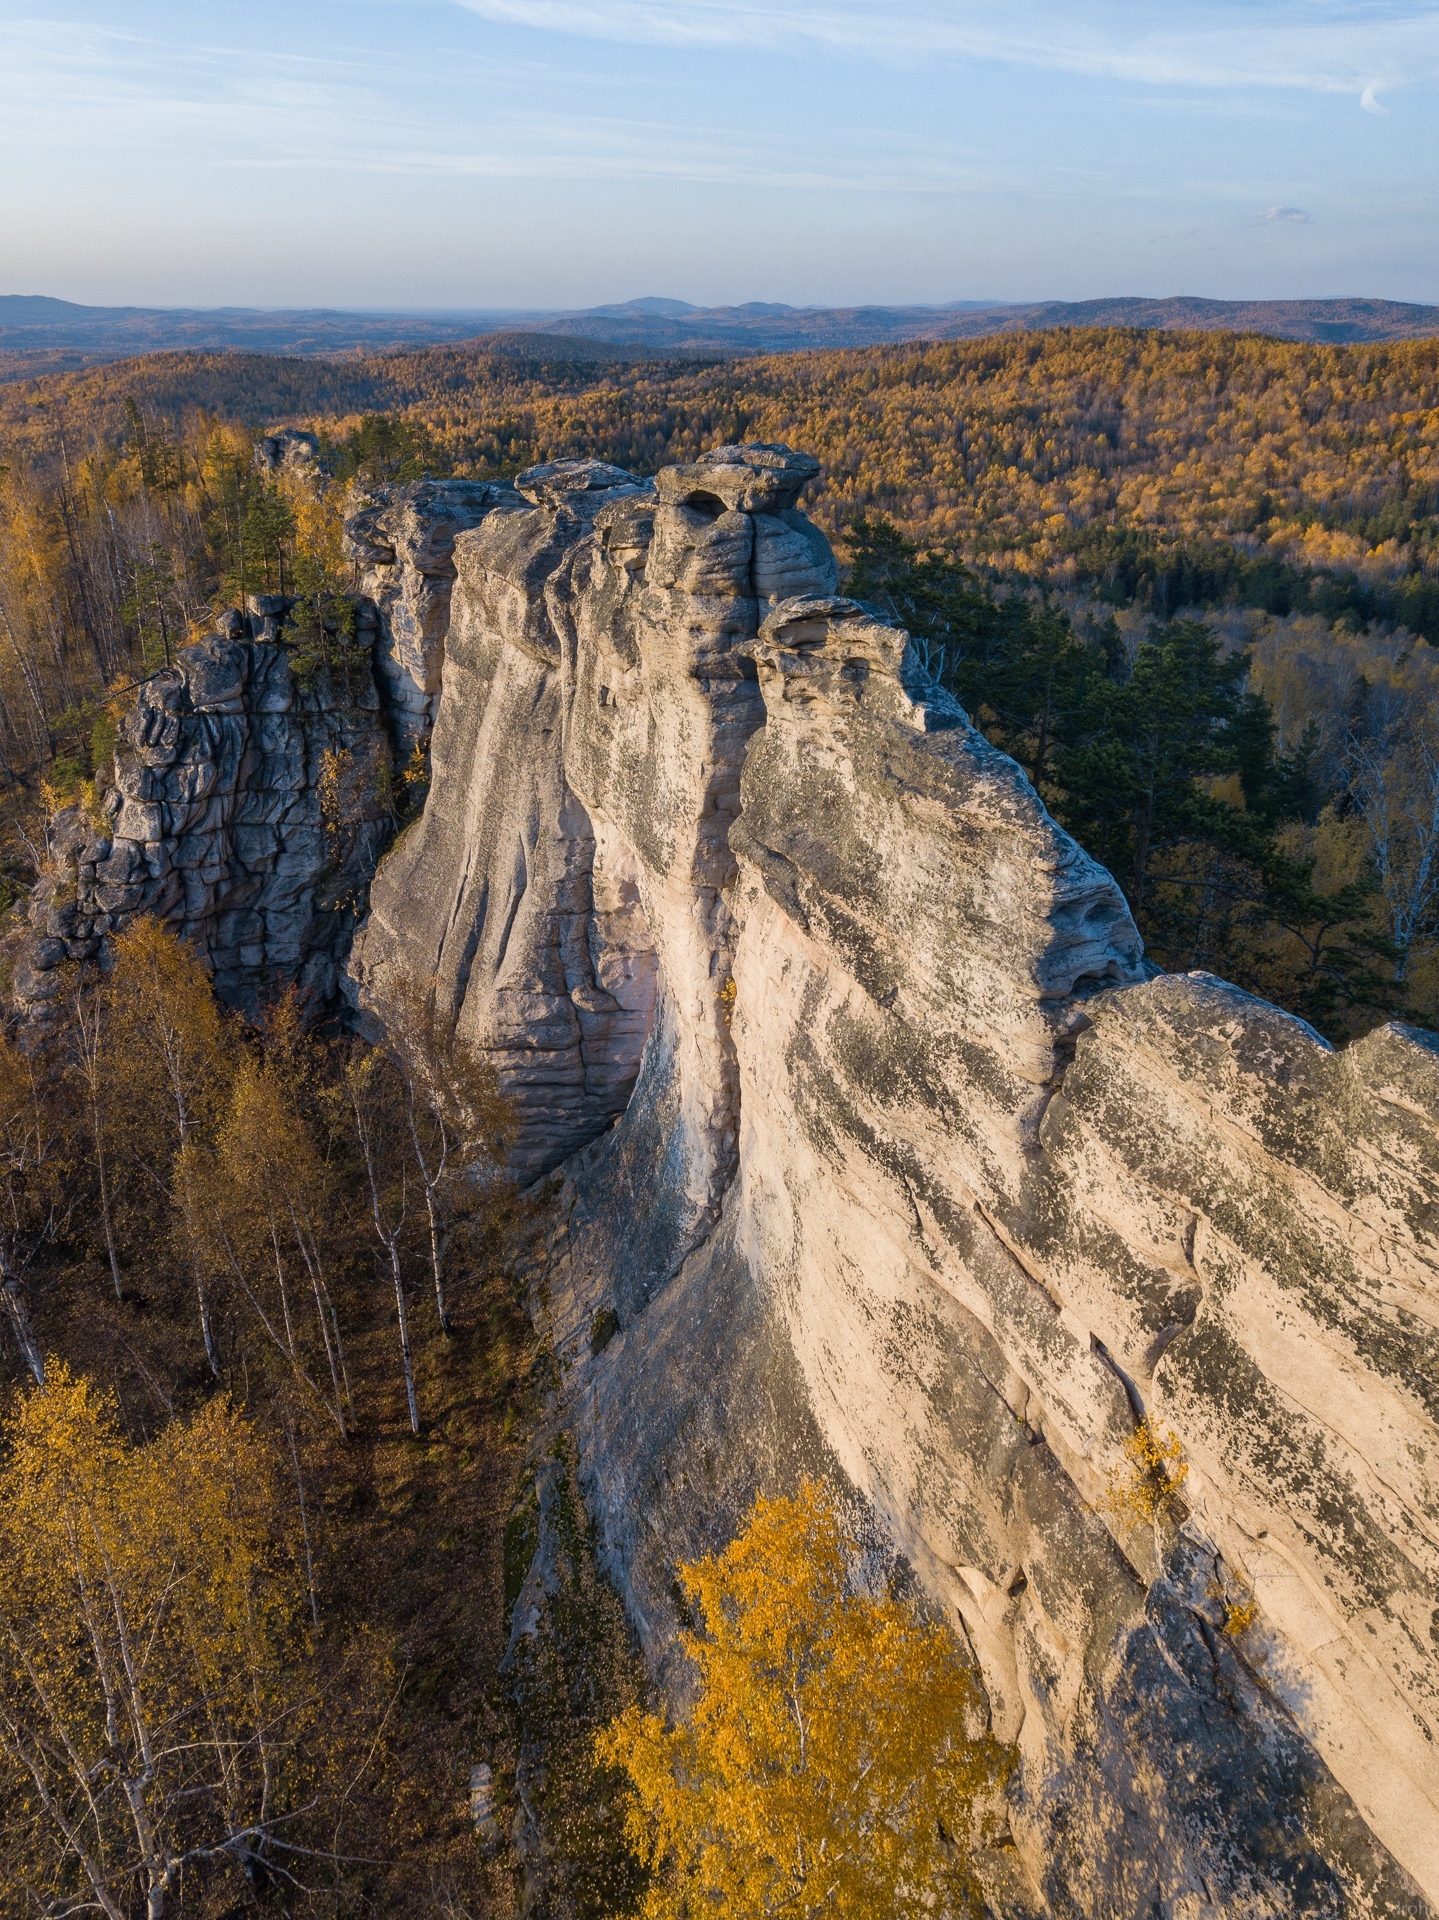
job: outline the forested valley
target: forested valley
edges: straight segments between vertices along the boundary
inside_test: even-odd
[[[218,1006],[199,959],[150,920],[117,937],[108,965],[67,965],[43,1033],[0,1040],[1,1537],[50,1662],[19,1686],[15,1594],[0,1601],[4,1805],[0,1914],[322,1912],[434,1912],[456,1920],[509,1911],[485,1783],[524,1780],[570,1861],[566,1912],[631,1912],[646,1879],[591,1733],[611,1721],[654,1743],[617,1602],[595,1575],[567,1460],[554,1456],[572,1546],[566,1592],[578,1665],[501,1674],[507,1620],[532,1549],[534,1446],[552,1376],[522,1309],[540,1210],[503,1172],[508,1117],[491,1076],[414,996],[378,1046],[282,991],[244,1015]],[[849,592],[908,627],[929,666],[1124,889],[1158,968],[1211,970],[1292,1010],[1337,1044],[1391,1018],[1439,1027],[1439,342],[1329,349],[1249,337],[1095,332],[698,364],[456,347],[322,362],[172,354],[0,387],[0,910],[18,925],[63,812],[93,809],[136,685],[248,594],[286,595],[297,669],[361,671],[341,529],[353,491],[427,475],[508,478],[535,461],[590,454],[646,473],[726,440],[787,441],[824,464],[810,509],[837,544]],[[88,1844],[127,1862],[124,1899],[107,1908],[75,1843],[56,1867],[56,1808],[84,1806]],[[383,796],[397,831],[424,801],[419,758]],[[261,444],[280,425],[314,433],[316,459],[287,463]],[[133,1810],[141,1776],[160,1823],[149,1836]],[[550,1759],[527,1777],[522,1754],[541,1726]],[[116,1691],[95,1732],[95,1671]],[[143,1687],[129,1647],[148,1642]]]

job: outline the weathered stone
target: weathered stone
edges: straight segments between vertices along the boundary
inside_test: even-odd
[[[804,486],[819,474],[819,462],[812,457],[778,445],[723,446],[694,463],[663,469],[656,481],[660,499],[667,504],[678,503],[709,513],[713,503],[736,512],[773,514],[794,507]]]
[[[983,1672],[997,1730],[1020,1748],[1010,1823],[1029,1910],[1113,1920],[1182,1916],[1419,1915],[1439,1910],[1439,1039],[1393,1026],[1337,1054],[1293,1018],[1203,976],[1151,978],[1119,889],[1049,817],[1024,777],[929,680],[907,637],[835,593],[833,558],[792,504],[815,464],[767,446],[728,450],[659,475],[654,492],[525,476],[531,509],[509,509],[462,536],[426,814],[381,866],[353,969],[372,1020],[400,975],[421,980],[493,1060],[520,1117],[520,1170],[564,1166],[556,1251],[536,1299],[562,1364],[563,1398],[609,1563],[654,1666],[671,1671],[673,1563],[725,1540],[755,1489],[827,1472],[966,1640]],[[1182,1503],[1160,1527],[1128,1530],[1106,1499],[1141,1414],[1178,1437],[1188,1468]]]
[[[453,551],[456,535],[476,525],[497,506],[522,505],[518,495],[506,487],[467,481],[426,481],[382,487],[353,499],[345,528],[347,547],[361,570],[361,590],[374,608],[380,638],[375,658],[387,701],[397,757],[404,763],[417,745],[425,746],[433,725],[443,665],[451,586],[455,576]]]
[[[649,490],[647,485],[625,470],[594,459],[571,459],[538,465],[519,474],[514,483],[516,491],[532,504],[554,508],[563,505],[582,510],[587,503],[583,496],[602,496],[605,503],[617,496]]]
[[[895,1559],[981,1667],[996,1730],[1020,1750],[997,1910],[1121,1920],[1435,1914],[1439,1899],[1439,1039],[1396,1024],[1336,1053],[1300,1022],[1206,975],[1152,977],[1120,892],[927,674],[908,637],[836,593],[833,555],[793,504],[816,463],[767,445],[726,449],[644,484],[598,462],[553,462],[509,489],[397,489],[354,520],[396,740],[422,741],[444,658],[427,807],[381,865],[350,969],[362,1017],[374,1023],[407,976],[491,1059],[518,1116],[517,1170],[560,1173],[552,1251],[535,1302],[562,1368],[559,1415],[574,1435],[605,1558],[656,1673],[676,1682],[673,1564],[728,1539],[754,1492],[824,1473],[847,1497],[866,1545]],[[297,688],[257,609],[145,687],[119,754],[110,850],[79,817],[59,821],[13,970],[17,999],[40,1013],[60,988],[55,965],[140,909],[170,920],[209,953],[218,991],[242,1000],[275,973],[327,994],[352,923],[326,903],[369,873],[386,827],[365,810],[337,869],[315,787],[328,746],[377,771],[388,751],[373,689]],[[1154,1528],[1123,1525],[1110,1495],[1140,1417],[1177,1437],[1188,1469],[1180,1503]]]
[[[48,851],[54,870],[36,889],[29,911],[44,936],[30,942],[15,973],[16,1006],[38,1010],[54,994],[40,982],[63,959],[89,959],[136,914],[153,914],[186,938],[205,959],[223,996],[247,1004],[285,978],[300,977],[329,999],[358,915],[352,903],[337,911],[316,912],[322,895],[353,903],[363,889],[390,828],[380,800],[380,770],[390,759],[387,731],[369,686],[367,702],[336,688],[295,689],[285,648],[248,637],[291,604],[277,596],[251,596],[249,612],[225,623],[225,631],[181,650],[175,665],[143,682],[116,755],[112,838],[97,839],[90,819],[73,809],[52,824]],[[323,755],[331,749],[352,755],[354,798],[335,845],[320,824],[317,788]]]
[[[318,461],[319,443],[315,433],[295,428],[285,428],[259,438],[254,448],[254,465],[263,473],[275,474],[286,471],[308,474],[314,470]]]

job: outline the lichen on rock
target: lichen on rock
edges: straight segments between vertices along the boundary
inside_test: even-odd
[[[593,1525],[593,1549],[661,1690],[678,1688],[673,1567],[725,1544],[758,1490],[788,1492],[808,1473],[841,1487],[926,1604],[964,1637],[983,1675],[995,1732],[1018,1746],[1003,1910],[1122,1919],[1439,1913],[1439,1038],[1394,1023],[1337,1053],[1301,1022],[1208,975],[1153,976],[1120,890],[940,687],[905,634],[839,593],[833,554],[797,504],[817,464],[785,447],[729,446],[645,481],[594,461],[551,462],[504,489],[430,482],[378,496],[352,518],[385,701],[346,709],[294,690],[276,625],[206,640],[146,690],[128,726],[107,839],[72,821],[42,892],[22,991],[105,935],[104,917],[154,910],[194,938],[236,994],[278,966],[332,980],[345,942],[317,905],[335,879],[314,772],[322,748],[376,759],[428,739],[432,782],[423,812],[379,864],[344,983],[362,1020],[381,1023],[400,982],[416,982],[495,1071],[516,1115],[515,1171],[551,1177],[548,1254],[532,1307],[559,1364],[558,1418]],[[366,816],[352,843],[358,876],[384,828]]]

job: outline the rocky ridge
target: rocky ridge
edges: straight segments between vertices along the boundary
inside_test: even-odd
[[[521,1118],[521,1169],[558,1178],[550,1262],[535,1302],[562,1363],[563,1400],[608,1565],[655,1670],[670,1672],[672,1563],[724,1540],[753,1491],[827,1471],[974,1650],[999,1732],[1020,1749],[1009,1838],[992,1865],[1004,1911],[1121,1916],[1428,1914],[1439,1901],[1439,1478],[1435,1478],[1439,1040],[1393,1025],[1336,1055],[1303,1024],[1207,976],[1150,977],[1119,889],[1050,819],[1023,776],[926,677],[907,638],[836,594],[833,556],[795,506],[814,465],[783,448],[742,447],[640,481],[587,463],[539,469],[454,543],[455,574],[427,811],[380,867],[350,972],[372,1018],[400,975],[432,981],[444,1011],[493,1058]],[[1136,1525],[1112,1496],[1134,1469],[1125,1445],[1144,1418],[1183,1449],[1183,1497]]]
[[[833,554],[796,504],[817,465],[784,447],[743,446],[643,480],[597,462],[558,462],[500,489],[420,482],[359,504],[351,527],[375,676],[297,681],[278,603],[254,603],[137,689],[101,825],[65,815],[14,980],[32,1011],[133,912],[154,911],[198,945],[235,1001],[289,977],[322,996],[342,986],[367,1022],[412,978],[494,1063],[519,1118],[516,1168],[546,1196],[553,1228],[533,1304],[561,1362],[561,1399],[603,1556],[654,1673],[675,1686],[672,1564],[726,1540],[753,1493],[824,1472],[917,1595],[964,1637],[983,1673],[996,1730],[1019,1749],[1007,1842],[989,1860],[997,1911],[1115,1919],[1439,1913],[1439,1337],[1439,1039],[1394,1024],[1337,1054],[1300,1022],[1205,975],[1151,977],[1121,894],[927,674],[906,636],[838,594]],[[1183,1452],[1183,1493],[1142,1523],[1113,1497],[1135,1471],[1126,1445],[1145,1419]],[[430,751],[427,805],[380,862],[345,976],[339,971],[389,819],[382,798],[393,749]]]

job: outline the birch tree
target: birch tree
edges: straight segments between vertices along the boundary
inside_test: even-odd
[[[597,1742],[600,1758],[628,1773],[633,1790],[630,1835],[653,1875],[642,1909],[646,1920],[687,1920],[704,1913],[880,1920],[979,1910],[972,1851],[985,1803],[996,1798],[1011,1758],[982,1728],[987,1714],[979,1681],[945,1626],[923,1624],[903,1603],[854,1591],[850,1576],[855,1550],[822,1488],[808,1482],[793,1499],[759,1499],[742,1531],[724,1552],[678,1569],[684,1596],[703,1619],[703,1629],[681,1637],[698,1679],[692,1707],[672,1728],[659,1715],[628,1709]]]
[[[178,1185],[192,1211],[190,1232],[197,1254],[210,1274],[223,1279],[250,1308],[267,1337],[308,1392],[335,1423],[342,1439],[348,1438],[354,1413],[339,1322],[327,1280],[322,1241],[330,1194],[325,1170],[313,1138],[277,1069],[248,1056],[240,1063],[214,1146],[193,1142],[184,1147]],[[328,1374],[328,1391],[315,1376]]]
[[[60,1237],[74,1208],[74,1192],[69,1154],[69,1118],[53,1069],[42,1051],[25,1052],[0,1035],[0,1308],[26,1368],[38,1384],[45,1384],[45,1360],[34,1322],[33,1298],[46,1254]]]
[[[0,1481],[0,1769],[8,1815],[0,1834],[0,1877],[36,1911],[56,1915],[97,1910],[109,1920],[164,1920],[179,1904],[182,1880],[231,1884],[230,1900],[283,1873],[303,1807],[303,1743],[311,1718],[302,1589],[271,1453],[247,1423],[218,1401],[141,1449],[123,1445],[111,1404],[57,1363],[44,1388],[24,1395],[9,1431],[9,1457]]]
[[[392,1066],[381,1048],[372,1049],[352,1061],[345,1071],[344,1092],[363,1169],[366,1209],[377,1246],[388,1267],[395,1297],[402,1373],[411,1430],[417,1437],[421,1429],[415,1379],[403,1249],[413,1210],[413,1181],[404,1133],[403,1095]]]
[[[109,1039],[113,1076],[124,1097],[115,1116],[130,1164],[157,1203],[171,1202],[192,1269],[206,1361],[215,1379],[221,1374],[211,1300],[195,1238],[196,1202],[186,1183],[196,1163],[194,1150],[211,1139],[223,1108],[233,1066],[223,1022],[204,968],[189,948],[152,917],[139,917],[115,941],[115,962],[110,987]]]
[[[430,1268],[440,1329],[448,1336],[452,1330],[446,1295],[445,1258],[456,1223],[496,1199],[502,1186],[501,1157],[513,1123],[490,1064],[438,1017],[431,997],[409,978],[397,982],[388,996],[385,1048],[397,1079],[404,1123],[417,1182],[424,1199]]]
[[[1406,731],[1377,740],[1351,733],[1346,758],[1349,796],[1366,829],[1371,860],[1384,904],[1389,938],[1394,952],[1395,982],[1405,983],[1418,948],[1433,939],[1439,920],[1439,755],[1432,734],[1410,737]]]

